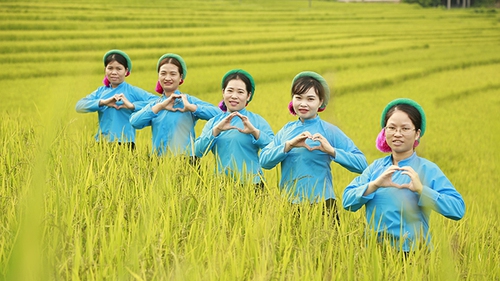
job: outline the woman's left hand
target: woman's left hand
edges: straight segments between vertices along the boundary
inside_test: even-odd
[[[311,147],[310,151],[315,150],[319,150],[325,153],[329,154],[334,157],[335,157],[335,149],[324,136],[319,133],[315,133],[317,134],[312,135],[311,140],[319,142],[319,145],[317,146]]]
[[[257,140],[261,132],[259,130],[255,128],[247,116],[243,115],[242,114],[238,112],[234,112],[233,114],[239,117],[242,121],[244,127],[242,128],[236,128],[239,132],[247,134],[251,134],[254,135],[254,136]]]
[[[113,97],[115,98],[115,102],[113,106],[114,107],[119,110],[119,109],[124,108],[132,110],[136,109],[135,108],[135,107],[126,97],[123,93],[119,93],[121,94],[117,94]]]
[[[423,186],[421,182],[418,174],[412,167],[408,166],[398,168],[403,172],[400,173],[409,176],[411,180],[410,183],[404,184],[401,185],[401,188],[406,188],[410,190],[419,193],[420,195],[423,189]]]
[[[187,111],[194,112],[197,110],[197,106],[193,104],[192,104],[188,101],[187,96],[186,94],[181,94],[180,96],[183,103],[183,108],[178,109],[178,111],[185,112]]]

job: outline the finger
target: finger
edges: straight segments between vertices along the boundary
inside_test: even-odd
[[[314,139],[322,139],[323,137],[320,133],[316,133],[311,137]]]
[[[399,169],[402,170],[415,174],[417,174],[415,170],[410,166],[404,166]]]
[[[312,137],[312,134],[308,131],[306,131],[302,133],[302,135],[308,137]]]
[[[401,184],[403,185],[398,185],[398,188],[404,188],[409,189],[410,188],[410,184]]]

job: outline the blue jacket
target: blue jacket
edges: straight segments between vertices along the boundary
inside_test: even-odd
[[[333,186],[330,162],[334,161],[352,172],[361,173],[367,166],[367,162],[365,156],[345,134],[337,127],[329,123],[322,120],[318,116],[313,119],[302,121],[298,120],[293,122],[287,123],[277,134],[273,142],[263,149],[260,156],[260,162],[263,168],[270,169],[281,163],[281,172],[280,187],[286,191],[291,198],[293,203],[297,203],[306,200],[313,202],[317,202],[335,197]],[[312,134],[319,133],[324,136],[335,149],[336,155],[334,158],[328,154],[318,150],[310,151],[304,147],[293,148],[287,153],[284,152],[285,142],[306,131],[308,131]],[[312,142],[309,146],[315,146]]]
[[[380,236],[388,235],[393,246],[397,248],[401,246],[403,251],[410,251],[420,242],[430,245],[430,237],[428,233],[431,209],[450,219],[459,220],[465,215],[465,205],[461,195],[456,190],[437,165],[414,154],[410,157],[399,162],[397,166],[410,166],[417,172],[423,185],[423,190],[420,195],[408,189],[400,189],[393,187],[379,188],[373,193],[363,196],[370,182],[374,180],[392,165],[392,155],[374,161],[360,176],[353,180],[343,193],[343,207],[347,210],[356,211],[364,205],[366,209],[366,218],[371,229],[375,230]],[[402,184],[411,182],[409,177],[396,171],[392,179],[394,183]]]
[[[155,114],[152,110],[153,106],[164,101],[167,97],[163,94],[161,97],[145,106],[142,110],[136,112],[130,117],[130,122],[134,128],[141,129],[147,126],[152,126],[152,136],[153,152],[159,156],[165,155],[169,151],[174,155],[194,155],[193,146],[195,139],[195,126],[198,119],[207,120],[222,112],[219,108],[190,95],[186,95],[189,102],[197,106],[196,112],[187,112],[163,110]],[[181,99],[177,99],[174,108],[183,108],[184,106]],[[182,94],[176,90],[175,94]]]
[[[111,142],[117,141],[120,142],[135,142],[135,136],[136,132],[129,122],[130,115],[132,114],[133,110],[123,108],[118,110],[112,107],[104,106],[99,106],[99,100],[107,99],[117,94],[123,93],[128,100],[135,105],[135,111],[139,110],[150,101],[159,97],[144,90],[124,82],[122,82],[118,87],[114,88],[107,86],[102,86],[90,94],[78,101],[76,105],[76,111],[80,113],[98,112],[99,127],[95,138],[97,141],[104,140]]]
[[[262,171],[259,162],[258,152],[273,140],[274,134],[270,126],[264,118],[257,114],[251,112],[244,108],[238,112],[248,117],[253,126],[260,130],[259,139],[255,139],[253,135],[242,133],[235,129],[221,132],[217,137],[213,137],[213,128],[222,120],[230,114],[229,112],[223,113],[209,120],[204,127],[201,136],[196,140],[195,145],[196,156],[201,157],[211,151],[216,156],[217,162],[217,169],[219,173],[224,173],[231,176],[235,179],[244,182],[260,183],[262,176]],[[231,125],[243,128],[243,124],[240,118],[236,117],[231,120]]]

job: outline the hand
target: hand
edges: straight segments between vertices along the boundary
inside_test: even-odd
[[[400,188],[406,188],[414,192],[421,194],[422,190],[423,190],[423,186],[421,182],[418,174],[412,167],[408,166],[404,166],[399,169],[403,171],[401,174],[409,176],[411,180],[410,183],[404,184],[402,184]]]
[[[402,188],[402,185],[397,184],[392,181],[392,177],[394,173],[395,172],[400,170],[401,168],[396,165],[391,165],[388,169],[383,172],[379,177],[372,182],[374,186],[375,190],[381,187],[389,187]]]
[[[116,94],[113,96],[107,99],[103,100],[101,100],[99,104],[100,106],[104,105],[110,107],[112,107],[118,110],[122,108],[131,109],[131,110],[135,109],[135,107],[126,97],[123,93],[119,93],[121,94]]]
[[[236,112],[231,113],[239,117],[242,121],[244,127],[243,128],[243,129],[236,127],[235,127],[239,132],[247,134],[251,134],[256,138],[254,139],[258,139],[260,135],[260,131],[253,126],[248,117],[236,111]]]
[[[177,110],[183,112],[187,112],[187,111],[191,112],[195,112],[197,109],[197,105],[192,104],[188,101],[187,96],[186,94],[181,94],[181,99],[184,106],[183,108],[174,108]]]
[[[218,123],[213,129],[213,136],[218,136],[221,132],[233,129],[236,129],[241,130],[238,127],[231,125],[231,121],[236,115],[237,117],[237,112],[234,112],[230,114]]]
[[[181,95],[175,94],[171,94],[170,97],[167,98],[163,101],[160,104],[161,109],[171,111],[175,111],[179,110],[178,108],[174,108],[174,106],[179,98],[181,98]]]
[[[317,134],[312,135],[311,140],[319,143],[319,145],[312,147],[308,150],[312,151],[315,150],[319,150],[323,152],[332,155],[334,158],[335,156],[335,149],[329,142],[326,138],[319,133],[315,133]]]
[[[286,142],[285,143],[285,152],[289,152],[292,148],[297,147],[303,147],[309,150],[311,150],[311,148],[306,142],[306,140],[312,138],[312,134],[310,132],[306,131],[298,135],[292,139]]]
[[[384,187],[393,187],[401,189],[405,188],[420,194],[423,190],[423,186],[420,180],[418,175],[411,167],[407,166],[403,167],[399,167],[395,165],[392,165],[385,171],[376,179],[374,181],[370,182],[368,187],[364,194],[365,196],[375,191],[379,188]],[[404,171],[400,174],[409,176],[411,180],[410,183],[402,184],[397,184],[392,181],[392,177],[395,171]]]

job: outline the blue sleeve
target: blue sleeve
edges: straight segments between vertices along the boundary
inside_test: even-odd
[[[366,196],[363,195],[367,189],[369,184],[371,180],[371,175],[372,165],[362,172],[362,174],[355,178],[345,189],[343,193],[342,200],[343,208],[349,211],[355,212],[361,208],[365,204],[373,198],[375,193],[372,193]]]
[[[256,127],[260,132],[259,139],[257,139],[253,138],[253,143],[262,149],[268,145],[274,138],[274,133],[271,128],[267,121],[263,118],[259,116],[258,117],[258,123]]]
[[[99,110],[103,110],[106,106],[99,106],[100,96],[100,89],[95,90],[95,91],[83,98],[78,101],[75,108],[78,113],[83,113],[94,112]]]
[[[465,204],[463,198],[456,190],[448,179],[440,169],[435,165],[431,170],[425,171],[424,178],[422,182],[423,188],[418,204],[420,207],[429,208],[439,213],[448,218],[455,220],[459,220],[465,215]],[[425,179],[427,178],[431,179],[428,181]]]
[[[197,98],[192,96],[188,96],[188,98],[189,102],[197,106],[197,109],[193,114],[197,119],[208,120],[222,113],[222,110],[216,106],[207,102],[201,100]]]
[[[368,164],[365,156],[355,145],[350,138],[349,138],[339,129],[337,129],[333,136],[334,139],[335,157],[332,157],[332,160],[352,172],[360,174],[367,168]]]
[[[132,114],[129,121],[132,126],[136,129],[141,129],[147,126],[150,126],[152,122],[152,119],[156,117],[157,115],[152,110],[152,106],[156,103],[153,101],[145,106],[140,110],[133,113]]]
[[[212,148],[215,142],[216,137],[213,136],[213,132],[212,130],[215,122],[216,117],[215,117],[211,119],[205,124],[205,125],[200,136],[195,140],[195,155],[198,157],[202,157],[208,153]]]
[[[273,139],[267,146],[262,149],[259,157],[259,161],[262,168],[267,169],[271,169],[280,163],[286,158],[287,154],[284,151],[285,145],[284,141],[282,144],[283,132],[282,128]]]
[[[134,94],[135,101],[131,103],[135,106],[134,112],[135,111],[139,111],[140,110],[150,103],[154,102],[155,100],[159,99],[159,97],[144,90],[136,87],[135,96]]]

